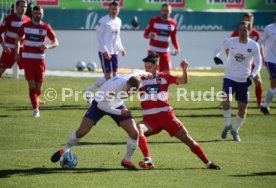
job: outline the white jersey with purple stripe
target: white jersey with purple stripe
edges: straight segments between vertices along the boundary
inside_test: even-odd
[[[224,51],[228,48],[229,52],[225,69],[225,73],[224,78],[227,78],[237,82],[246,82],[247,78],[251,75],[250,74],[254,77],[258,74],[261,68],[261,57],[259,45],[253,40],[249,38],[247,43],[242,43],[239,41],[239,37],[232,37],[234,38],[229,38],[225,40],[221,48],[216,49],[214,53],[214,56],[218,57],[222,48]],[[252,72],[251,71],[251,65],[252,59],[254,59],[255,65],[255,66]]]

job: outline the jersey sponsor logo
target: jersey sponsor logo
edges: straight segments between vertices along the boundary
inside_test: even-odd
[[[160,30],[158,34],[158,35],[163,36],[169,36],[170,35],[170,31],[164,30]]]
[[[243,54],[237,54],[235,55],[235,59],[237,62],[241,62],[245,60],[245,56],[244,58]]]
[[[32,41],[40,41],[40,35],[36,35],[32,34],[29,36],[29,40]]]
[[[253,50],[249,48],[248,50],[247,48],[247,52],[251,53],[252,51]]]
[[[150,85],[146,85],[145,88],[146,93],[151,94],[156,94],[160,92],[160,86],[157,84],[152,84]]]

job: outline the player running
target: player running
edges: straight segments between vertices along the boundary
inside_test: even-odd
[[[254,41],[258,42],[258,41],[260,37],[260,32],[253,28],[254,19],[254,15],[251,13],[245,13],[243,17],[243,21],[246,21],[250,23],[249,39],[250,38],[254,40]],[[262,81],[260,73],[258,73],[253,80],[254,80],[255,86],[255,94],[257,101],[257,106],[260,107],[262,100]],[[239,30],[237,29],[232,33],[230,37],[238,37],[239,35]],[[251,70],[253,70],[256,63],[252,62],[252,66]],[[262,50],[261,53],[262,57],[263,56],[262,54]]]
[[[80,126],[77,130],[72,133],[65,146],[64,149],[58,151],[53,154],[51,158],[51,162],[56,162],[60,160],[61,155],[65,152],[69,151],[70,148],[75,145],[79,142],[80,138],[84,137],[91,129],[103,116],[107,115],[111,117],[117,124],[119,126],[125,130],[129,137],[128,137],[126,153],[124,158],[120,164],[129,170],[138,170],[131,161],[133,155],[136,150],[138,143],[138,132],[135,121],[134,121],[130,110],[128,110],[124,103],[123,99],[126,99],[136,91],[137,91],[140,85],[141,81],[140,76],[126,75],[119,75],[108,80],[102,85],[100,90],[96,94],[91,106],[86,113],[82,121]]]
[[[170,18],[171,12],[172,14],[172,9],[171,5],[167,4],[163,4],[161,8],[161,16],[159,17],[154,17],[150,20],[146,29],[144,33],[144,37],[149,40],[149,45],[148,54],[157,53],[160,59],[160,63],[159,70],[161,72],[170,73],[172,68],[170,57],[169,48],[169,41],[171,40],[173,45],[175,49],[172,55],[176,55],[179,53],[180,49],[176,35],[177,31],[177,23],[175,19]]]
[[[274,23],[267,25],[264,30],[259,41],[259,44],[262,45],[264,44],[264,50],[265,52],[264,57],[266,65],[270,78],[270,88],[267,90],[265,102],[261,105],[261,110],[265,115],[269,115],[269,105],[274,97],[276,96],[276,12],[274,12]]]
[[[225,121],[225,127],[221,135],[222,139],[226,139],[229,130],[233,136],[234,141],[241,141],[240,137],[238,133],[240,127],[244,121],[246,117],[246,113],[249,96],[249,87],[252,83],[252,81],[256,76],[259,72],[261,68],[261,57],[259,45],[253,40],[249,38],[250,26],[250,22],[242,21],[239,26],[239,37],[229,38],[225,40],[222,46],[214,51],[214,60],[216,64],[223,64],[222,60],[219,58],[220,50],[228,50],[229,52],[227,59],[227,63],[225,69],[225,73],[223,83],[223,91],[227,94],[227,98],[223,101],[223,105]],[[233,94],[235,94],[235,98],[238,102],[238,113],[236,116],[236,121],[232,130],[231,117],[231,108],[230,104]],[[251,62],[254,57],[255,66],[252,72],[251,70]]]
[[[16,3],[16,13],[14,13],[6,17],[4,21],[0,27],[0,42],[3,50],[0,61],[0,78],[1,78],[6,69],[12,68],[15,62],[15,39],[21,25],[31,20],[28,16],[24,15],[26,12],[27,8],[27,4],[25,0],[18,0]],[[22,62],[18,61],[17,61],[19,68],[22,69],[24,68]],[[22,39],[20,42],[20,51],[22,51]],[[4,41],[1,35],[3,34],[4,32]]]
[[[142,111],[143,115],[143,120],[137,124],[139,132],[139,143],[138,145],[144,157],[144,161],[139,162],[140,167],[148,169],[153,169],[154,167],[153,161],[151,157],[146,137],[157,134],[163,130],[167,131],[171,137],[175,137],[181,141],[189,147],[193,153],[197,155],[206,165],[208,169],[213,169],[218,170],[222,168],[209,160],[199,144],[190,136],[187,130],[183,124],[175,115],[172,108],[168,102],[168,89],[169,85],[174,84],[186,84],[188,81],[187,71],[188,63],[184,59],[180,64],[183,73],[181,77],[176,77],[166,73],[157,72],[159,64],[158,56],[152,54],[143,59],[146,71],[152,73],[153,78],[148,80],[142,80],[142,86],[139,90],[140,94]]]
[[[32,21],[26,23],[22,25],[18,33],[18,35],[15,41],[15,59],[18,60],[20,59],[24,65],[25,73],[25,77],[28,82],[29,88],[29,96],[32,104],[33,110],[33,117],[40,117],[38,98],[42,91],[42,85],[44,81],[45,65],[45,50],[54,48],[58,46],[58,41],[55,34],[50,25],[46,24],[42,20],[44,14],[44,10],[39,6],[35,6],[33,9],[33,16]],[[24,37],[24,44],[21,56],[19,50],[20,46],[20,42]],[[46,35],[50,39],[51,43],[46,45],[45,43],[46,39]]]

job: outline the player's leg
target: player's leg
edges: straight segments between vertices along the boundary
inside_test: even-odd
[[[40,117],[39,108],[38,98],[37,95],[36,84],[35,80],[26,80],[28,81],[29,91],[29,96],[33,109],[33,116],[36,117]]]
[[[265,100],[263,104],[261,104],[261,111],[262,113],[263,111],[264,115],[269,115],[269,105],[273,99],[274,96],[276,96],[276,64],[274,63],[272,63],[266,62],[266,66],[269,74],[270,82],[270,87],[267,91]]]
[[[224,79],[223,82],[223,89],[224,93],[226,96],[223,101],[223,106],[225,122],[225,127],[222,132],[221,135],[222,139],[226,139],[227,137],[228,132],[232,129],[231,119],[231,115],[232,111],[231,106],[232,97],[235,92],[235,86],[233,81],[228,79]]]
[[[1,78],[6,69],[5,68],[1,68],[0,66],[0,78]]]
[[[124,158],[120,164],[129,170],[137,170],[137,169],[133,164],[131,161],[132,161],[132,157],[134,154],[137,148],[138,144],[138,132],[135,121],[131,118],[132,119],[127,119],[120,122],[119,125],[127,132],[128,136],[127,144],[126,149],[126,153]]]
[[[106,79],[107,80],[111,78],[112,76],[111,72],[112,72],[111,68],[112,69],[111,59],[107,59],[104,57],[104,53],[100,52],[99,51],[99,56],[101,64],[102,69],[104,74],[104,76]]]
[[[148,146],[147,137],[148,137],[154,134],[153,129],[145,122],[142,121],[138,123],[137,126],[139,133],[138,146],[140,149],[144,157],[144,160],[139,162],[139,166],[143,168],[152,169],[154,168],[154,164],[152,159],[151,156],[150,151]]]
[[[158,53],[159,57],[159,71],[162,72],[166,73],[171,74],[171,71],[172,67],[170,57],[170,53]]]
[[[14,63],[14,50],[9,53],[4,52],[1,54],[0,63],[0,78],[2,77],[6,69],[8,69],[12,68],[12,67]]]
[[[113,77],[117,76],[118,66],[118,55],[117,54],[113,54],[111,59],[112,65],[112,75]]]
[[[71,147],[72,147],[78,143],[80,139],[81,138],[85,136],[91,129],[106,113],[102,111],[97,108],[97,102],[94,100],[92,103],[92,104],[86,113],[78,129],[72,132],[72,133],[63,149],[57,151],[52,155],[51,160],[52,162],[56,162],[59,161],[60,158],[63,153],[69,151]]]
[[[197,142],[193,140],[193,139],[189,134],[185,127],[183,126],[174,136],[177,138],[189,147],[193,153],[197,155],[200,160],[206,165],[208,169],[213,169],[218,170],[222,168],[218,165],[217,165],[210,161],[209,160],[201,147]]]
[[[255,93],[257,101],[257,106],[260,107],[262,100],[262,81],[260,73],[258,73],[254,79],[255,87]]]

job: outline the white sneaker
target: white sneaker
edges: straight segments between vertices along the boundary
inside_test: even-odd
[[[33,113],[33,117],[38,118],[36,117],[40,117],[40,114],[39,109],[34,109]]]

